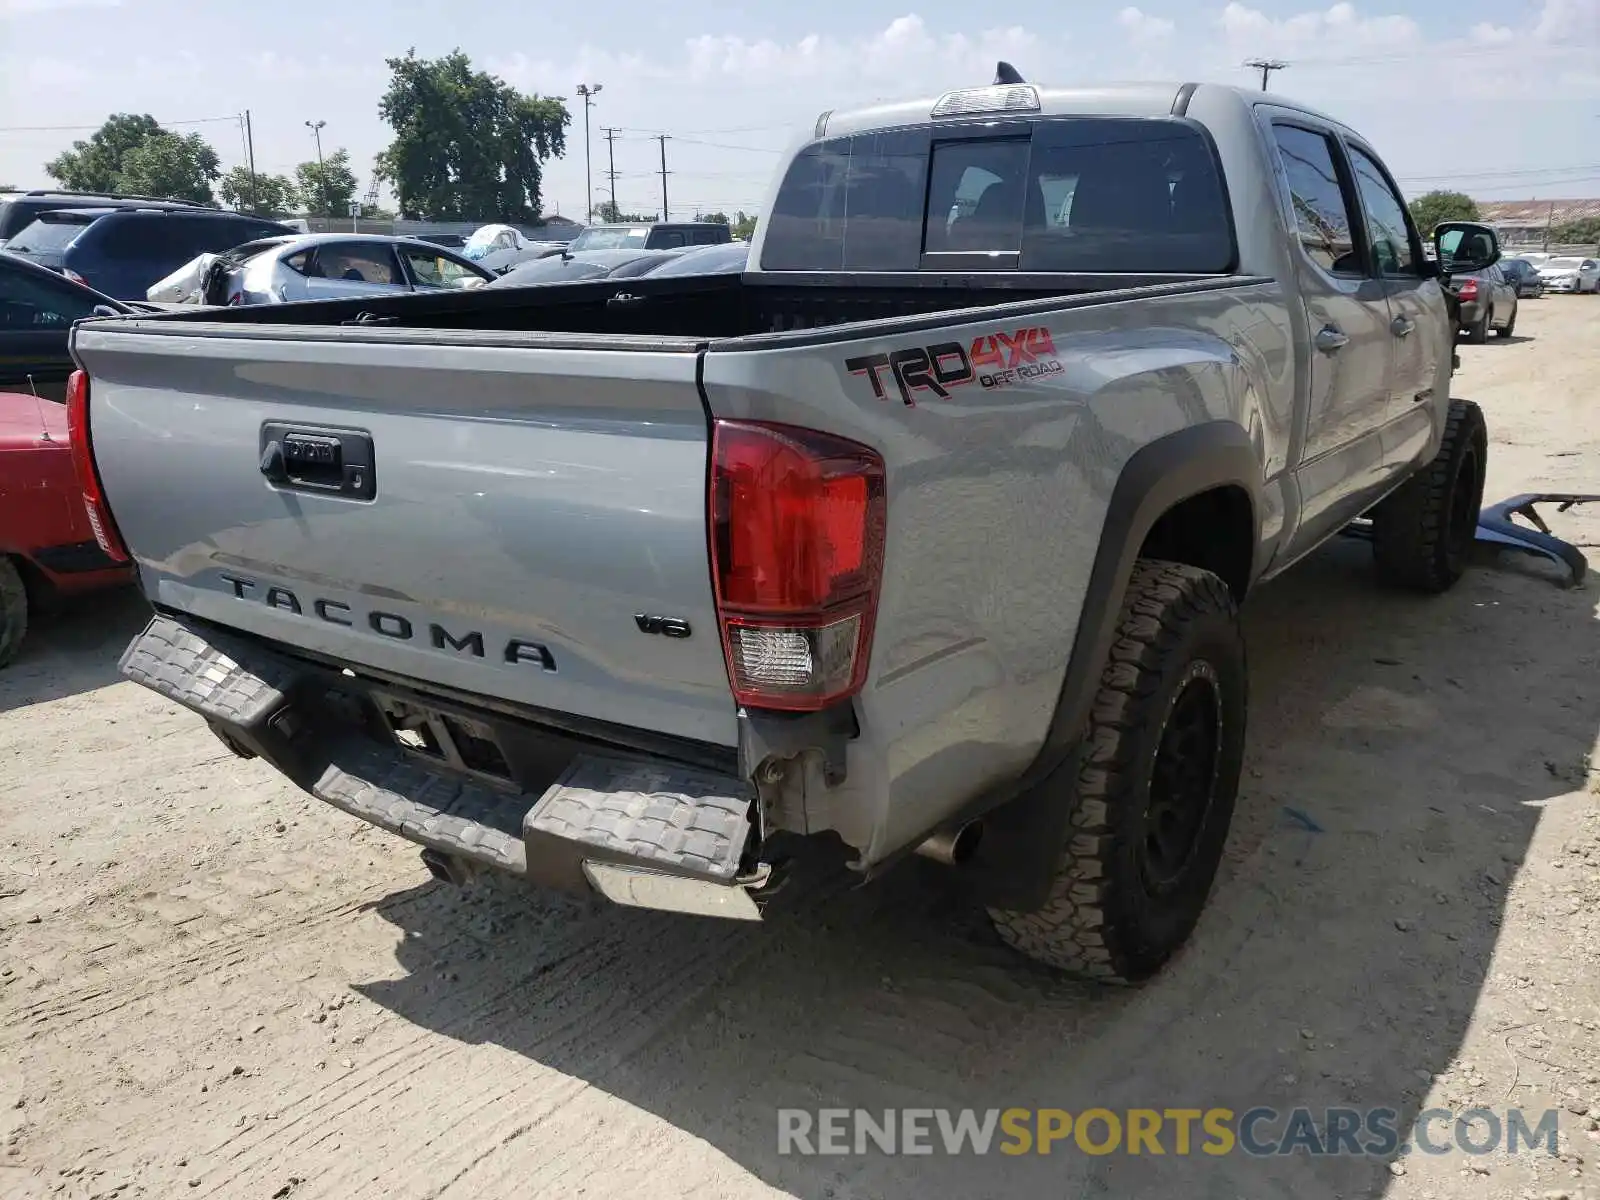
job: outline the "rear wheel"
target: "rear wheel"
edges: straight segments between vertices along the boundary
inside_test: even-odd
[[[1468,328],[1468,340],[1474,344],[1483,344],[1487,343],[1490,324],[1490,313],[1486,310],[1479,320]]]
[[[1497,331],[1497,337],[1508,339],[1513,336],[1518,310],[1514,307],[1510,319],[1505,326]]]
[[[1486,425],[1480,408],[1469,401],[1451,400],[1443,443],[1435,458],[1372,511],[1374,554],[1380,574],[1394,584],[1425,593],[1442,593],[1454,585],[1465,571],[1474,541],[1482,502],[1487,451]]]
[[[1234,598],[1221,578],[1192,566],[1141,558],[1136,565],[1091,712],[1082,754],[1040,786],[1057,791],[1056,802],[1070,806],[1070,822],[1046,902],[1034,911],[989,910],[997,931],[1007,943],[1038,962],[1105,982],[1136,983],[1155,973],[1190,935],[1204,906],[1219,864],[1232,814],[1243,756],[1247,688],[1244,645]]]
[[[25,585],[13,559],[0,555],[0,668],[10,663],[20,648],[26,633],[28,618],[28,599]]]

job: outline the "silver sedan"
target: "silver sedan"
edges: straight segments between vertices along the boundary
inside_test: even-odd
[[[418,239],[352,234],[322,234],[249,243],[216,256],[203,256],[151,289],[151,298],[223,305],[250,305],[478,287],[497,278],[494,273],[443,247]]]

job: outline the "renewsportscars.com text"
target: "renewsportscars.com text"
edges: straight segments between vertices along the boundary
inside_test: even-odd
[[[1423,1110],[1408,1131],[1401,1128],[1398,1112],[1391,1108],[1296,1108],[1283,1112],[1263,1106],[1239,1112],[1229,1108],[1065,1109],[1021,1107],[1004,1109],[778,1109],[778,1153],[803,1156],[900,1155],[1046,1155],[1057,1153],[1152,1155],[1355,1156],[1386,1158],[1415,1153],[1483,1155],[1501,1151],[1558,1153],[1558,1113],[1550,1109],[1534,1115],[1519,1109]]]

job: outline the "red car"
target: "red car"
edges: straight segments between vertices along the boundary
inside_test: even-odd
[[[62,404],[24,392],[0,391],[0,668],[16,656],[26,631],[30,602],[123,585],[133,580],[131,565],[115,563],[99,548],[88,520],[69,447],[66,410]]]

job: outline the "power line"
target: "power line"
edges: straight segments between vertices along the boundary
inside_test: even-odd
[[[1449,172],[1440,174],[1405,177],[1398,177],[1398,182],[1425,182],[1443,180],[1471,181],[1475,180],[1510,179],[1532,176],[1545,176],[1600,172],[1600,163],[1548,167],[1478,172]]]
[[[786,153],[784,149],[729,144],[683,137],[675,138],[682,143],[736,151],[772,154],[781,154]]]
[[[41,132],[73,132],[98,130],[104,126],[105,121],[95,124],[48,126],[22,126],[0,127],[0,133]],[[235,114],[230,116],[181,120],[166,120],[156,122],[163,126],[197,125],[215,123],[237,123],[240,117]]]
[[[1574,46],[1529,46],[1524,41],[1509,45],[1482,47],[1462,47],[1451,50],[1428,50],[1425,57],[1434,61],[1466,58],[1493,57],[1515,54],[1520,58],[1569,55],[1580,52],[1581,48]],[[1378,65],[1399,62],[1414,62],[1421,51],[1370,55],[1295,58],[1291,63],[1296,66],[1347,66]]]

